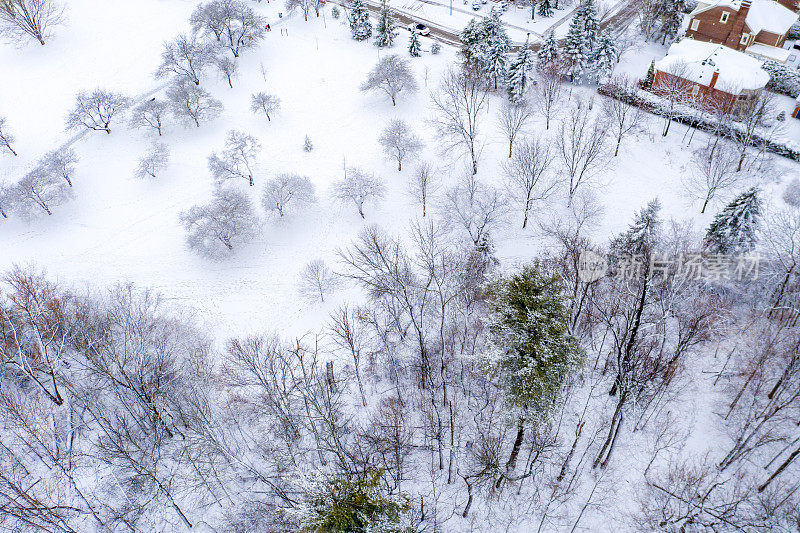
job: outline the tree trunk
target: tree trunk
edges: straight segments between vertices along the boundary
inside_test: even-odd
[[[800,453],[800,447],[792,452],[784,463],[782,463],[779,467],[763,484],[758,487],[758,492],[763,492],[774,479],[797,457]]]
[[[517,460],[520,449],[524,439],[524,419],[520,419],[518,423],[518,430],[510,456],[508,462],[506,463],[506,467],[507,473],[515,469]]]

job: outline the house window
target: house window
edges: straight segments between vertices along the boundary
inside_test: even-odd
[[[691,30],[693,31],[697,31],[699,26],[699,20],[695,19],[691,21]]]
[[[749,34],[745,33],[744,33],[741,38],[740,40],[740,44],[747,45],[749,38]]]
[[[720,21],[721,23],[725,23],[728,21],[729,13],[730,12],[723,12],[721,16]]]

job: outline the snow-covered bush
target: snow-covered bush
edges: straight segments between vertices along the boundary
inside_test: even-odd
[[[787,185],[783,193],[782,197],[785,203],[791,206],[800,207],[800,179],[794,177]]]

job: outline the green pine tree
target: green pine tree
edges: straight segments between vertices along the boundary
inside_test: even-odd
[[[509,66],[507,77],[507,93],[510,101],[517,103],[524,99],[527,88],[527,78],[532,62],[532,52],[528,47],[527,39],[525,44]]]
[[[550,0],[540,0],[538,7],[538,14],[543,17],[553,17],[553,9]]]
[[[354,0],[349,17],[349,21],[351,32],[353,39],[361,41],[368,39],[372,34],[372,24],[369,19],[369,12],[368,10],[361,0]]]
[[[570,24],[565,41],[563,54],[566,72],[572,82],[579,83],[584,77],[588,62],[588,54],[591,49],[587,41],[583,17],[581,8],[574,16]]]
[[[420,53],[421,47],[416,30],[411,33],[409,44],[409,53],[411,57],[420,57]]]
[[[598,43],[591,57],[590,61],[595,78],[598,81],[611,74],[616,63],[617,57],[616,45],[612,39],[606,35],[602,35],[598,41]]]
[[[459,36],[461,44],[461,53],[464,59],[465,66],[470,67],[476,67],[481,57],[483,43],[485,39],[485,30],[484,26],[473,18],[469,22],[461,32]]]
[[[560,63],[560,51],[554,32],[550,32],[539,50],[537,54],[537,70],[544,72],[552,71]]]
[[[494,358],[489,367],[499,379],[518,420],[517,438],[506,468],[512,470],[524,437],[526,423],[544,415],[551,410],[563,386],[582,361],[578,343],[569,331],[569,306],[561,278],[544,272],[538,262],[525,267],[520,272],[492,283],[487,293],[491,311],[490,330],[494,347]]]
[[[493,81],[495,91],[498,86],[498,82],[503,79],[506,74],[507,64],[507,54],[510,48],[510,40],[504,28],[498,11],[496,10],[482,22],[483,28],[483,41],[480,50],[480,56],[479,60],[481,69],[488,79],[494,80]]]
[[[404,530],[401,525],[402,517],[410,508],[407,498],[384,495],[380,483],[383,471],[378,469],[364,479],[343,475],[324,483],[320,483],[312,489],[309,501],[294,512],[300,523],[300,531],[304,533],[315,533],[319,532],[334,533],[370,532],[381,533],[400,533]]]
[[[377,25],[375,42],[378,47],[391,47],[397,34],[392,20],[391,13],[385,1],[384,0],[379,17]]]
[[[642,87],[646,90],[650,90],[653,85],[655,74],[655,64],[654,60],[652,60],[647,72],[646,76],[642,83]]]
[[[738,252],[746,252],[753,249],[757,241],[757,232],[762,213],[762,203],[759,197],[759,190],[754,187],[739,195],[724,208],[713,220],[706,233],[704,240],[704,247],[712,253],[728,254]]]

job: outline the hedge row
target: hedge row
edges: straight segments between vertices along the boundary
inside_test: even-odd
[[[616,99],[644,110],[652,114],[664,117],[668,116],[676,122],[704,131],[735,140],[741,140],[743,134],[733,126],[721,126],[699,115],[695,112],[691,113],[669,112],[661,102],[659,97],[649,93],[632,92],[621,90],[619,86],[607,84],[599,87],[597,92],[602,95]],[[756,133],[752,138],[752,146],[761,148],[762,147],[767,151],[792,160],[800,162],[800,147],[790,145],[765,138]]]

